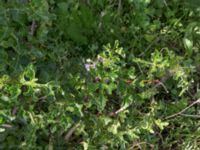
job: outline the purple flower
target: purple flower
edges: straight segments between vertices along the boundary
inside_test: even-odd
[[[90,64],[85,64],[85,68],[88,72],[90,69]]]
[[[95,69],[96,67],[96,63],[91,64],[87,63],[85,65],[85,69],[88,71],[90,71],[90,69]]]

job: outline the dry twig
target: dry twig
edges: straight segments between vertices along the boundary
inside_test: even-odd
[[[183,113],[190,108],[196,104],[200,103],[200,99],[199,99],[195,101],[191,104],[179,112],[176,113],[169,116],[165,117],[165,119],[170,119],[180,115],[183,115],[181,116],[185,115]]]
[[[33,36],[35,32],[35,30],[37,27],[36,21],[34,20],[33,19],[30,30],[30,35]]]
[[[186,114],[179,114],[182,116],[187,117],[196,118],[200,119],[200,115],[196,115]]]
[[[13,126],[9,124],[2,124],[0,127],[3,128],[13,128]]]
[[[109,113],[110,118],[111,117],[115,116],[121,112],[125,111],[128,106],[124,106],[126,107],[121,107],[121,108],[113,112]]]
[[[65,142],[68,142],[70,138],[75,131],[80,125],[80,122],[76,123],[72,128],[71,127],[65,136],[64,138]]]

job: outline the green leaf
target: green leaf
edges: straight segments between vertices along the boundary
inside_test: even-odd
[[[33,66],[34,65],[29,65],[25,70],[23,74],[23,76],[24,80],[29,81],[33,80],[34,78],[35,80],[35,70]]]
[[[193,51],[193,41],[190,39],[185,37],[183,40],[184,45],[187,53],[190,57],[191,56]]]
[[[98,95],[100,96],[95,99],[97,100],[95,100],[98,111],[101,112],[103,111],[106,105],[107,100],[105,96],[102,94],[100,95]]]
[[[120,127],[120,123],[118,122],[117,122],[113,124],[108,128],[108,131],[115,135],[118,134],[118,128]]]
[[[164,122],[159,119],[157,119],[156,121],[155,119],[155,123],[161,130],[165,129],[163,128],[169,125],[169,123],[168,122]]]

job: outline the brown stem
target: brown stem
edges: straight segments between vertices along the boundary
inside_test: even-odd
[[[72,128],[70,128],[64,138],[65,142],[67,143],[72,135],[75,131],[80,125],[80,122],[76,123]]]
[[[35,19],[34,21],[33,19],[30,30],[30,35],[33,36],[35,32],[36,27],[37,27]]]
[[[5,128],[13,128],[13,126],[9,124],[2,124],[0,127]]]
[[[184,112],[196,104],[200,103],[200,99],[199,99],[195,101],[191,104],[179,112],[176,113],[169,116],[165,117],[165,119],[170,119],[175,117],[179,115],[182,115],[183,113]]]

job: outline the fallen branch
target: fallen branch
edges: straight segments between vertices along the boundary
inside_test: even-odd
[[[182,110],[181,111],[169,116],[165,117],[165,119],[170,119],[175,117],[179,115],[183,115],[184,112],[196,104],[200,103],[200,99],[199,99],[195,101],[191,104]]]

